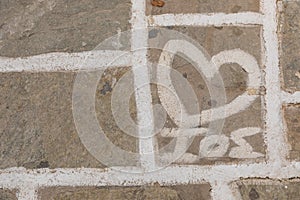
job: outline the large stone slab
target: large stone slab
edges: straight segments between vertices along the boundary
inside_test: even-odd
[[[296,180],[279,180],[281,181],[274,180],[270,180],[250,179],[252,180],[239,181],[237,184],[241,195],[243,200],[249,200],[268,199],[272,200],[279,199],[298,199],[300,195],[299,188],[300,190],[299,180],[295,179]]]
[[[100,0],[77,0],[73,1],[63,0],[45,0],[41,1],[37,0],[20,1],[16,0],[9,1],[5,0],[0,2],[0,56],[16,57],[33,55],[51,52],[77,52],[91,50],[95,48],[100,42],[118,33],[118,31],[125,31],[131,28],[129,22],[131,15],[131,7],[130,0],[114,0],[110,1]]]
[[[235,63],[224,63],[220,68],[221,81],[223,81],[227,99],[226,103],[229,104],[245,93],[259,96],[249,106],[226,118],[223,128],[221,130],[219,140],[226,142],[221,145],[215,140],[215,150],[220,152],[209,158],[203,157],[198,153],[208,140],[203,136],[199,136],[195,137],[192,143],[183,157],[175,162],[181,164],[207,164],[235,162],[242,162],[248,159],[253,159],[253,161],[261,161],[265,156],[265,143],[263,138],[264,116],[264,110],[263,101],[265,90],[262,82],[258,79],[258,84],[262,86],[257,91],[247,87],[248,74],[242,67]],[[168,29],[182,33],[193,39],[192,43],[198,43],[204,50],[204,54],[208,55],[208,59],[224,51],[233,50],[242,51],[256,59],[258,71],[262,70],[263,66],[261,58],[261,27],[257,27],[167,27]],[[211,109],[216,104],[215,100],[211,100],[211,96],[204,78],[202,74],[197,71],[191,61],[185,58],[190,55],[183,56],[178,53],[172,62],[171,67],[182,75],[192,87],[197,97],[197,103],[200,111]],[[150,43],[158,45],[160,49],[163,49],[168,41],[178,39],[177,36],[155,28],[149,31]],[[239,155],[233,153],[233,149],[235,149],[242,144],[232,136],[234,131],[240,131],[239,135],[245,134],[246,129],[253,133],[243,136],[244,141],[242,146],[252,150],[247,154],[241,148]],[[150,49],[148,55],[150,61],[154,63],[158,63],[162,50],[155,49]],[[165,147],[175,138],[166,138],[159,134],[157,136],[158,146],[161,148]],[[153,104],[160,104],[161,100],[158,95],[157,87],[152,86]],[[169,117],[165,126],[167,128],[179,128]],[[176,80],[174,75],[172,82],[177,91],[180,91],[181,83]],[[199,125],[202,129],[209,126],[208,125]],[[184,102],[184,97],[179,94],[179,98]],[[191,115],[195,110],[189,110]],[[176,147],[169,149],[175,151]],[[186,103],[185,107],[190,107]],[[182,140],[179,137],[177,141]],[[246,146],[244,142],[248,143]]]
[[[289,143],[290,149],[290,159],[299,161],[300,159],[300,106],[298,105],[291,105],[289,106],[285,106],[284,109],[284,115],[286,127],[287,134],[287,138]]]
[[[129,199],[127,200],[136,199],[141,199],[150,200],[154,199],[161,200],[210,200],[210,186],[207,184],[200,184],[198,185],[187,185],[165,186],[152,186],[130,187],[65,187],[60,187],[46,188],[40,189],[39,194],[41,200],[61,200],[66,199],[79,200],[83,199],[90,200],[104,200],[109,199],[120,200]]]
[[[163,7],[152,6],[150,0],[147,3],[147,14],[158,15],[158,14],[175,13],[216,13],[214,12],[232,13],[243,12],[248,11],[259,12],[260,8],[260,0],[249,0],[251,1],[243,0],[191,0],[187,1],[177,0],[164,0],[165,3]]]
[[[0,102],[0,168],[16,167],[37,168],[60,168],[65,167],[69,168],[88,167],[103,167],[105,166],[93,157],[82,143],[77,133],[73,117],[72,108],[72,102],[73,84],[77,73],[69,72],[37,73],[25,73],[0,73],[0,89],[1,93]],[[135,152],[137,147],[137,140],[133,137],[125,134],[119,129],[114,120],[111,109],[111,96],[114,83],[130,69],[125,67],[123,68],[106,70],[97,86],[95,104],[97,117],[100,125],[111,142],[127,151]],[[133,103],[130,109],[134,116],[135,110]],[[107,154],[111,153],[103,151]]]
[[[0,199],[3,200],[17,200],[16,193],[16,191],[13,191],[5,189],[0,189]]]
[[[300,15],[299,11],[300,7],[300,1],[282,1],[279,8],[280,12],[279,27],[280,49],[280,64],[282,72],[283,82],[283,88],[288,91],[292,92],[300,90]]]

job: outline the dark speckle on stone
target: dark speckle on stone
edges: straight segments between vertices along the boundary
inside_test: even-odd
[[[100,91],[102,95],[107,95],[105,94],[112,91],[112,89],[109,83],[107,82],[105,82],[105,83],[102,90],[100,90]]]
[[[157,37],[157,35],[159,31],[157,29],[153,29],[149,31],[148,35],[149,39],[151,39]]]
[[[213,27],[219,30],[222,30],[223,28],[223,26],[215,26]]]
[[[233,34],[237,36],[241,36],[243,33],[244,32],[240,29],[236,27],[234,27],[233,30]]]
[[[186,78],[188,77],[187,73],[183,73],[183,77]]]
[[[237,5],[236,5],[230,10],[234,13],[236,13],[240,11],[242,7]]]
[[[250,200],[255,200],[259,199],[259,195],[257,191],[253,188],[252,187],[249,193],[249,196]]]
[[[205,86],[201,84],[197,86],[199,87],[198,88],[202,89],[202,91],[205,87]]]
[[[48,161],[41,161],[37,167],[38,168],[49,168],[49,166],[50,166]]]
[[[208,103],[209,106],[211,106],[215,107],[217,105],[217,101],[213,100],[209,100]]]

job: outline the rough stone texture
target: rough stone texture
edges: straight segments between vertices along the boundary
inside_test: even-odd
[[[121,131],[116,123],[112,114],[111,104],[112,100],[112,92],[114,88],[118,83],[118,80],[127,76],[128,74],[133,79],[131,70],[130,72],[128,67],[123,69],[110,69],[106,70],[106,71],[102,77],[100,85],[98,87],[100,92],[96,93],[96,109],[97,117],[101,126],[106,134],[107,138],[115,145],[129,152],[133,152],[137,153],[138,143],[137,139],[129,135],[134,133],[125,133]],[[136,106],[135,101],[134,94],[130,95],[129,113],[133,120],[136,121]],[[133,82],[131,81],[125,86],[133,89]],[[126,95],[123,91],[122,95],[124,96]],[[121,113],[115,113],[117,115]]]
[[[243,200],[280,200],[294,200],[299,199],[300,193],[300,187],[299,180],[285,181],[287,180],[273,181],[256,180],[255,179],[250,181],[249,180],[245,181],[246,182],[240,181],[238,184],[239,190]]]
[[[167,27],[170,29],[178,31],[187,35],[199,43],[207,52],[211,56],[215,55],[224,50],[240,49],[254,56],[262,68],[261,52],[260,27],[243,28],[241,27],[209,27],[205,28],[199,27]],[[204,80],[189,61],[177,54],[173,62],[172,68],[178,71],[192,86],[197,96],[200,111],[210,109],[213,103],[210,98],[208,89]],[[229,137],[231,132],[241,128],[252,127],[258,127],[263,129],[263,112],[262,101],[259,97],[251,106],[239,113],[226,118],[222,133]],[[247,90],[247,74],[238,64],[224,64],[220,69],[220,73],[223,79],[227,97],[227,104]],[[222,157],[198,160],[195,164],[210,164],[228,162],[239,162],[245,159],[230,158],[229,154],[231,148],[237,146],[231,139],[227,153]],[[265,145],[262,132],[244,138],[252,147],[254,152],[265,154]],[[195,155],[199,155],[199,144],[203,137],[197,135],[187,152]],[[161,52],[160,50],[151,49],[148,54],[150,61],[157,63]],[[167,138],[163,138],[158,135],[158,141],[160,148],[170,143],[171,139]],[[155,87],[152,88],[153,94],[153,104],[160,103]],[[173,128],[177,126],[168,120],[164,127]],[[260,93],[262,98],[264,94],[264,89],[262,86]],[[164,37],[162,30],[156,37]],[[163,47],[165,43],[161,42],[159,47]],[[180,86],[174,81],[175,88]],[[261,160],[264,157],[259,157],[257,161]],[[184,162],[178,162],[181,164],[187,164]]]
[[[238,49],[238,48],[252,55],[256,58],[259,63],[261,63],[261,49],[262,51],[261,42],[261,26],[249,27],[250,28],[244,27],[225,26],[223,27],[188,27],[182,26],[180,27],[174,27],[173,30],[178,31],[190,37],[199,43],[208,53],[211,56],[215,55],[220,52],[225,50]]]
[[[281,50],[280,64],[282,69],[283,82],[283,86],[285,90],[293,92],[293,91],[300,90],[300,15],[299,11],[300,7],[300,1],[282,1],[282,12],[280,12],[279,34]]]
[[[215,12],[234,13],[248,11],[259,12],[260,6],[259,0],[191,0],[187,1],[177,0],[165,0],[165,3],[163,7],[153,7],[151,4],[151,0],[147,0],[147,14],[150,15],[150,14],[155,15],[169,13],[211,13]]]
[[[16,193],[16,191],[12,191],[4,189],[0,189],[0,200],[17,200]]]
[[[294,105],[296,106],[290,105],[292,106],[288,106],[284,107],[284,112],[285,122],[287,130],[287,138],[290,145],[290,157],[291,159],[299,161],[300,159],[300,105]]]
[[[24,1],[14,0],[0,0],[0,56],[16,57],[33,55],[51,52],[77,52],[91,50],[97,46],[102,41],[114,35],[119,31],[127,31],[130,27],[129,23],[131,7],[130,0],[113,0],[109,1],[103,0],[77,0],[73,1],[65,0],[28,0]]]
[[[68,187],[64,187],[44,188],[39,191],[39,199],[44,200],[68,200],[66,199],[79,200],[83,199],[90,200],[104,200],[108,199],[119,200],[127,199],[130,200],[134,199],[141,200],[150,200],[154,199],[159,200],[210,200],[210,186],[206,184],[201,185],[189,185],[167,186],[163,187],[158,185],[153,186],[131,187],[80,187],[76,188]]]
[[[0,74],[0,89],[1,93],[0,102],[0,168],[22,166],[28,168],[89,167],[104,167],[96,159],[91,156],[78,137],[72,114],[72,95],[74,79],[76,74],[71,72],[66,73],[62,72],[56,72],[54,73],[4,73]],[[108,86],[113,87],[112,79],[117,80],[130,68],[120,68],[115,70],[107,69],[98,85],[96,99],[96,111],[100,125],[102,126],[104,131],[112,142],[129,151],[135,151],[136,145],[135,139],[122,133],[115,124],[110,109],[110,102],[111,90],[103,90]]]

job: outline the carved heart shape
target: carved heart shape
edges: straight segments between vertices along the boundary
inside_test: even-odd
[[[241,111],[249,107],[259,96],[256,92],[260,90],[261,72],[258,64],[255,58],[251,55],[239,49],[224,51],[212,57],[210,61],[206,58],[205,53],[188,41],[182,40],[170,40],[164,47],[160,57],[157,72],[157,76],[158,82],[168,86],[168,88],[158,85],[158,93],[162,104],[171,118],[179,127],[190,128],[205,124],[220,119],[224,119]],[[228,104],[223,104],[222,106],[202,111],[201,113],[193,115],[189,115],[184,108],[183,102],[178,102],[176,98],[170,94],[172,93],[177,93],[172,83],[170,72],[170,68],[164,66],[171,66],[174,56],[179,53],[191,60],[196,66],[198,71],[203,75],[211,94],[210,86],[214,84],[209,83],[215,77],[220,75],[219,69],[223,64],[234,63],[238,64],[248,73],[247,90]],[[220,90],[221,93],[226,90],[222,87]]]

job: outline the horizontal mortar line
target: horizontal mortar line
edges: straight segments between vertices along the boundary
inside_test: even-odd
[[[299,104],[300,102],[300,91],[292,93],[293,94],[283,91],[282,90],[281,96],[282,94],[282,99],[283,103],[288,104]]]
[[[24,168],[13,168],[0,171],[0,187],[10,189],[25,187],[29,185],[32,187],[73,186],[136,186],[150,184],[157,182],[162,185],[189,184],[206,183],[212,183],[219,180],[229,183],[236,180],[240,180],[240,178],[264,178],[268,177],[272,179],[287,179],[299,176],[300,166],[300,162],[292,162],[290,165],[283,167],[276,165],[261,163],[237,165],[200,166],[170,166],[155,172],[139,174],[137,173],[127,173],[109,169],[93,169],[89,168],[71,169],[43,169],[27,170]],[[129,169],[120,167],[119,170],[124,170]]]
[[[131,54],[127,51],[113,51],[99,50],[90,51],[77,53],[66,53],[60,52],[50,53],[32,56],[26,57],[10,58],[4,57],[0,57],[0,72],[20,72],[24,71],[33,72],[44,72],[67,71],[88,70],[97,69],[101,69],[107,67],[118,67],[131,66]]]
[[[243,13],[224,14],[226,13],[203,14],[168,14],[156,15],[148,16],[148,22],[149,26],[179,26],[183,25],[188,26],[212,26],[210,25],[218,26],[235,25],[235,26],[258,25],[262,25],[263,21],[264,15],[259,13],[253,12],[241,12]]]

